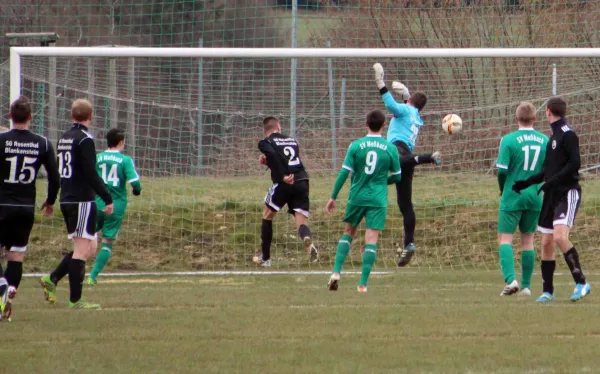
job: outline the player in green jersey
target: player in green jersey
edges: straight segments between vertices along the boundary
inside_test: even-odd
[[[385,121],[385,114],[377,109],[369,113],[366,118],[366,124],[369,128],[367,136],[352,142],[347,153],[341,170],[336,180],[333,192],[326,206],[327,212],[331,214],[335,208],[337,197],[349,174],[352,173],[351,184],[346,212],[344,219],[345,225],[344,233],[339,242],[337,248],[333,272],[328,283],[329,290],[334,291],[338,289],[342,267],[349,252],[352,241],[356,234],[357,228],[364,217],[366,219],[365,250],[363,257],[362,273],[358,287],[358,292],[367,292],[367,281],[376,258],[377,243],[380,231],[384,229],[386,219],[388,200],[388,185],[398,183],[401,179],[401,168],[397,148],[381,136]]]
[[[510,188],[517,180],[525,180],[541,171],[544,161],[548,137],[534,129],[533,125],[536,119],[536,109],[531,103],[523,102],[518,107],[516,111],[516,120],[519,126],[518,130],[503,137],[501,141],[497,163],[499,184],[501,193],[501,199],[498,220],[498,232],[500,264],[505,284],[501,296],[511,295],[519,291],[519,284],[516,278],[512,243],[517,226],[521,234],[521,239],[522,295],[531,296],[530,288],[535,259],[534,244],[534,237],[542,204],[542,199],[538,192],[539,185],[534,185],[517,193]]]
[[[93,269],[88,278],[88,285],[96,285],[98,274],[103,270],[111,255],[113,244],[117,237],[123,221],[128,202],[126,186],[131,184],[134,196],[139,196],[142,189],[140,178],[130,157],[121,153],[125,146],[125,134],[121,129],[110,129],[106,136],[108,148],[109,149],[97,155],[96,162],[97,171],[107,187],[112,197],[114,205],[114,213],[107,217],[103,212],[105,203],[97,197],[96,202],[98,207],[97,226],[97,231],[102,233],[102,244],[94,265]]]

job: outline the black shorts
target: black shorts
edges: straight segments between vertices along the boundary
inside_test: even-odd
[[[293,215],[298,212],[308,218],[309,214],[309,210],[310,206],[309,201],[309,180],[301,180],[303,181],[298,181],[291,185],[284,183],[278,183],[273,185],[266,194],[265,203],[268,208],[274,211],[279,212],[281,208],[287,204],[288,206],[288,212]]]
[[[5,247],[11,251],[16,252],[26,252],[30,234],[32,230],[34,222],[34,207],[14,206],[0,206],[0,245]]]
[[[581,201],[581,188],[577,187],[569,190],[565,194],[558,196],[551,196],[551,194],[546,193],[544,196],[541,212],[539,218],[538,231],[547,234],[553,234],[553,227],[559,225],[567,225],[568,227],[572,227]]]
[[[64,219],[67,228],[68,238],[72,239],[76,237],[94,240],[97,238],[96,231],[96,220],[97,210],[95,202],[83,202],[79,203],[61,203],[60,206]]]

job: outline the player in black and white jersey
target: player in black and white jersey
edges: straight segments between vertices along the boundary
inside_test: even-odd
[[[56,285],[64,276],[69,275],[70,293],[69,307],[76,309],[98,309],[100,305],[84,302],[81,298],[83,281],[85,274],[85,262],[96,253],[97,246],[96,223],[96,209],[95,198],[97,193],[107,205],[103,213],[108,215],[112,214],[113,210],[112,198],[104,183],[96,171],[96,152],[93,138],[88,130],[92,122],[92,115],[93,109],[91,103],[84,99],[78,99],[72,105],[72,117],[74,122],[70,130],[64,133],[58,142],[57,149],[58,166],[61,184],[60,206],[67,229],[68,238],[74,240],[74,250],[66,255],[56,269],[49,275],[42,277],[41,282],[47,300],[51,303],[56,302]]]
[[[47,217],[52,215],[59,188],[59,179],[54,151],[50,142],[44,137],[33,133],[29,131],[32,115],[31,105],[26,97],[20,96],[10,107],[9,118],[13,121],[12,129],[7,132],[0,134],[0,246],[8,251],[7,266],[4,277],[0,279],[0,296],[3,296],[0,304],[1,318],[10,320],[12,313],[12,303],[22,278],[22,264],[28,244],[30,235],[34,222],[34,217],[36,194],[36,180],[40,166],[44,166],[48,175],[48,183],[47,198],[41,207]],[[0,277],[3,272],[0,266]],[[4,294],[1,288],[5,288]]]
[[[306,245],[306,249],[312,262],[318,261],[318,252],[313,242],[312,235],[307,225],[307,221],[309,214],[309,177],[301,160],[299,146],[296,139],[281,134],[281,125],[278,119],[274,117],[266,117],[263,121],[263,127],[265,138],[258,143],[258,147],[261,153],[260,163],[269,167],[271,171],[271,179],[273,183],[265,198],[265,208],[261,228],[261,256],[255,256],[253,260],[256,264],[266,267],[271,266],[270,251],[273,233],[272,221],[276,214],[287,204],[289,213],[294,215],[300,237]]]

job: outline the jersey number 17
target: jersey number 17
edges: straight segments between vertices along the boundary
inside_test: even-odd
[[[527,146],[522,147],[522,149],[524,153],[524,163],[523,170],[528,171],[534,171],[539,158],[541,147],[537,145],[533,145],[531,146],[527,145]],[[531,164],[529,163],[530,159],[530,152],[533,151],[534,153],[533,158]]]

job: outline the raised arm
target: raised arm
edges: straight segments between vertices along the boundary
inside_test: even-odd
[[[392,95],[387,88],[384,79],[384,71],[382,65],[376,62],[373,67],[375,74],[375,80],[385,106],[391,113],[398,117],[409,115],[409,111],[406,104],[396,102]],[[392,89],[397,92],[401,93],[404,100],[408,100],[410,94],[409,93],[408,88],[399,82],[393,82]]]

